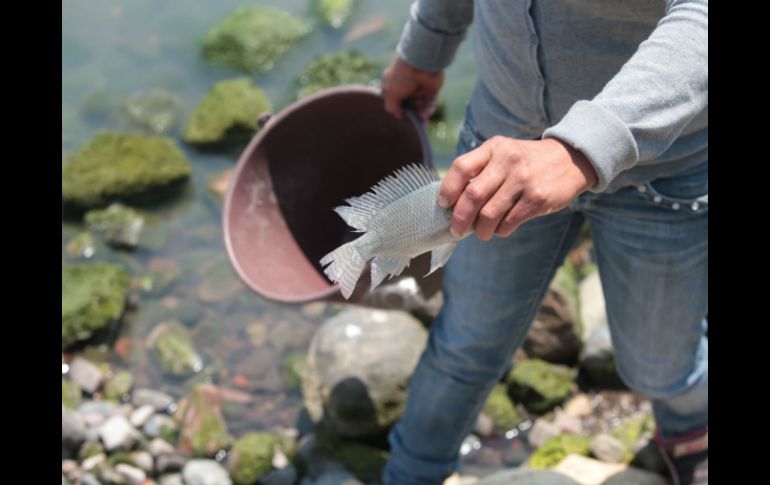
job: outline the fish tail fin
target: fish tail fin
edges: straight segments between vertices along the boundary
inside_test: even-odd
[[[339,285],[341,292],[345,299],[348,299],[351,295],[361,274],[365,268],[366,260],[362,258],[355,245],[356,240],[339,247],[325,256],[320,261],[321,265],[326,267],[324,271],[331,281]]]

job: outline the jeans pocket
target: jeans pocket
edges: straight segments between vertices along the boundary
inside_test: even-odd
[[[466,107],[465,115],[460,129],[456,154],[458,156],[476,148],[486,140],[476,131],[474,121],[469,109]]]
[[[654,205],[672,210],[687,210],[695,213],[707,211],[708,207],[708,163],[703,163],[675,176],[657,179],[642,185],[639,189],[643,196]]]

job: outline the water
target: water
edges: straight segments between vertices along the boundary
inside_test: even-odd
[[[222,171],[233,168],[243,146],[223,152],[197,150],[184,144],[179,135],[185,119],[213,83],[244,74],[227,68],[211,65],[200,56],[200,43],[207,30],[242,1],[226,0],[127,1],[65,0],[62,5],[62,163],[100,130],[139,131],[116,114],[119,106],[134,94],[153,88],[166,89],[180,98],[183,109],[175,128],[170,133],[192,162],[193,174],[185,189],[175,199],[147,209],[157,220],[154,224],[158,244],[126,253],[100,246],[90,260],[120,263],[138,280],[154,268],[172,267],[182,275],[161,292],[134,291],[139,301],[126,315],[116,337],[115,348],[87,348],[87,356],[133,372],[136,387],[152,387],[182,398],[196,382],[211,380],[224,389],[224,413],[231,431],[237,436],[249,431],[295,426],[302,399],[297,389],[288,386],[281,360],[290,353],[305,351],[314,331],[331,309],[324,306],[281,305],[265,300],[245,289],[228,268],[220,230],[221,201],[209,188],[209,181]],[[318,28],[285,54],[268,74],[251,76],[268,95],[276,113],[294,97],[294,80],[315,55],[351,48],[375,58],[384,68],[394,56],[394,50],[408,13],[410,0],[377,1],[361,0],[348,25],[339,30]],[[157,323],[182,315],[206,364],[199,374],[187,380],[172,379],[161,374],[145,343]],[[448,168],[466,100],[476,79],[470,39],[463,44],[452,67],[447,72],[442,97],[446,104],[447,122],[439,131],[445,138],[432,137],[435,165]],[[84,261],[67,255],[65,245],[84,228],[78,221],[62,221],[62,264]],[[275,5],[310,21],[309,0],[248,2]],[[378,31],[346,43],[347,33],[364,25],[381,25]]]

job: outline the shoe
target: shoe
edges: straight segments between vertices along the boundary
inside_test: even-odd
[[[657,432],[654,439],[657,447],[668,469],[673,485],[708,485],[708,428],[706,427],[700,430],[684,435],[668,437],[664,437]]]

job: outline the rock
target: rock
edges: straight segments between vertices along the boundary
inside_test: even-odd
[[[112,400],[121,401],[126,397],[127,397],[133,385],[133,376],[130,372],[124,371],[120,371],[113,376],[105,385],[104,390],[104,398]]]
[[[77,408],[80,404],[82,399],[81,389],[69,380],[65,379],[62,379],[62,405],[68,408],[73,409]]]
[[[153,456],[149,452],[145,451],[135,451],[130,454],[130,456],[136,466],[140,468],[145,472],[149,474],[153,472],[154,467],[154,463]]]
[[[78,414],[62,406],[62,454],[63,458],[69,457],[74,455],[81,445],[86,439],[86,428],[82,417]]]
[[[527,438],[530,446],[537,449],[550,439],[560,434],[560,430],[558,426],[553,423],[548,421],[543,418],[538,418],[530,430]]]
[[[146,91],[134,94],[126,103],[124,107],[126,113],[131,120],[138,125],[156,134],[162,134],[167,132],[176,124],[181,106],[181,102],[175,95],[165,90],[157,88],[153,88]]]
[[[137,428],[141,428],[154,413],[156,409],[149,405],[144,405],[135,409],[131,414],[129,418],[131,425]]]
[[[623,471],[627,468],[626,465],[606,463],[576,454],[569,454],[555,466],[554,470],[576,480],[582,485],[599,485],[604,483],[611,476]]]
[[[332,54],[320,54],[313,59],[302,74],[297,78],[298,92],[297,99],[304,97],[326,88],[342,85],[353,84],[374,84],[379,77],[381,69],[377,62],[355,51],[349,50]]]
[[[581,341],[576,330],[575,317],[576,309],[572,308],[565,292],[554,284],[547,292],[539,312],[532,325],[522,347],[529,357],[542,359],[550,362],[568,365],[574,365],[577,361],[581,346]]]
[[[72,382],[81,389],[87,393],[92,394],[100,388],[105,376],[101,369],[86,359],[79,357],[75,357],[70,364],[70,370],[69,375]]]
[[[341,439],[324,429],[319,429],[316,435],[313,446],[313,453],[340,463],[360,481],[368,483],[378,480],[388,459],[388,452],[362,443]]]
[[[534,413],[545,413],[566,400],[571,393],[574,376],[570,370],[560,366],[552,365],[540,359],[527,359],[515,365],[508,377],[508,391],[513,400],[522,404],[530,411]]]
[[[164,440],[159,438],[155,438],[148,444],[148,449],[152,456],[156,458],[164,454],[170,454],[175,452],[175,448],[169,443]]]
[[[591,400],[589,396],[583,393],[573,396],[564,406],[564,412],[569,415],[577,417],[581,417],[588,416],[593,414],[593,405],[591,404]]]
[[[234,10],[210,30],[203,41],[203,54],[208,60],[252,73],[264,73],[270,70],[288,48],[311,30],[311,26],[285,11],[271,6],[254,6],[248,5],[239,7]]]
[[[647,443],[654,433],[654,422],[651,414],[634,417],[628,419],[616,426],[610,431],[610,435],[616,439],[623,446],[624,452],[622,459],[622,463],[630,463],[634,458],[635,453]]]
[[[271,104],[264,92],[250,79],[244,77],[241,77],[218,82],[212,86],[205,96],[191,114],[183,131],[182,137],[186,143],[199,144],[220,142],[230,135],[247,134],[253,134],[258,128],[257,120],[261,114],[271,110]]]
[[[570,258],[566,258],[563,264],[558,268],[552,281],[550,287],[554,289],[560,290],[561,295],[565,297],[572,312],[575,323],[575,330],[578,335],[582,335],[583,324],[581,316],[578,280],[579,276],[577,269]]]
[[[101,443],[97,441],[85,441],[81,447],[78,454],[78,458],[81,462],[93,456],[99,455],[104,453],[104,449]]]
[[[315,318],[319,317],[325,313],[328,307],[327,303],[316,301],[318,302],[313,302],[302,305],[301,309],[302,315],[308,318]]]
[[[288,388],[295,388],[300,385],[302,372],[307,360],[307,353],[299,351],[297,352],[293,352],[289,354],[282,359],[282,364],[284,380]]]
[[[91,427],[101,425],[107,418],[122,414],[122,408],[115,403],[110,401],[86,401],[81,404],[78,409],[78,414],[82,416],[87,426]]]
[[[628,468],[611,476],[602,482],[601,485],[669,485],[670,482],[658,474],[636,468],[628,467]]]
[[[604,388],[624,388],[625,386],[618,373],[615,364],[614,353],[609,328],[606,326],[595,329],[586,342],[580,357],[580,371],[592,385]]]
[[[62,197],[65,202],[88,207],[105,205],[114,199],[142,195],[158,191],[172,184],[187,179],[191,172],[190,163],[171,138],[124,133],[102,132],[95,135],[89,143],[84,147],[62,167]]]
[[[160,438],[169,442],[175,442],[178,431],[178,427],[175,421],[171,417],[160,414],[155,414],[149,418],[142,428],[143,433],[150,438]]]
[[[90,473],[85,473],[81,478],[80,485],[102,485],[100,481],[98,480],[94,474]]]
[[[112,468],[106,465],[104,465],[97,468],[96,472],[97,476],[102,483],[106,485],[128,485],[128,482],[125,477],[124,477]]]
[[[182,479],[182,475],[178,473],[174,473],[172,474],[164,475],[160,477],[159,476],[158,485],[185,485]]]
[[[549,470],[534,470],[522,468],[514,468],[516,469],[504,470],[486,476],[477,482],[476,485],[508,485],[512,484],[521,485],[580,485],[580,483],[562,474]]]
[[[215,194],[223,200],[228,190],[230,180],[231,180],[234,170],[230,169],[216,175],[214,178],[210,179],[209,187]]]
[[[260,485],[294,485],[297,481],[298,477],[298,473],[295,467],[291,465],[289,465],[281,469],[273,470],[262,476],[260,480]]]
[[[177,411],[176,417],[181,427],[181,433],[179,447],[182,452],[197,456],[214,457],[219,450],[228,447],[232,440],[229,434],[226,423],[221,413],[221,407],[219,391],[215,386],[208,384],[199,384],[193,388],[191,393]]]
[[[312,419],[317,422],[325,416],[330,419],[335,431],[342,435],[356,437],[380,433],[399,417],[404,405],[409,380],[427,340],[427,332],[414,317],[402,312],[349,308],[326,320],[312,339],[302,377],[302,391],[304,403]]]
[[[97,243],[94,237],[89,232],[82,232],[69,241],[65,249],[67,254],[72,257],[88,259],[94,256],[97,251]]]
[[[200,371],[203,367],[202,359],[194,347],[192,340],[184,327],[180,322],[173,320],[159,323],[152,333],[153,339],[148,339],[148,343],[151,347],[163,372],[174,377],[188,377]]]
[[[600,433],[593,438],[589,446],[589,450],[592,455],[601,461],[613,463],[621,463],[624,461],[626,450],[622,442],[607,433]]]
[[[488,397],[483,409],[484,414],[488,416],[492,419],[495,431],[501,434],[519,425],[522,421],[508,395],[506,386],[502,384],[498,384],[493,389]]]
[[[474,432],[480,436],[485,438],[492,437],[495,432],[495,427],[492,418],[487,415],[482,411],[478,416],[476,423],[474,427]]]
[[[249,485],[255,482],[271,469],[276,442],[275,436],[265,433],[249,432],[235,442],[231,450],[228,462],[228,469],[235,485]]]
[[[89,472],[97,468],[101,464],[106,462],[106,455],[102,452],[86,458],[82,461],[81,466],[85,472]]]
[[[554,417],[553,424],[558,428],[560,432],[564,432],[574,434],[583,434],[583,424],[581,419],[566,413],[562,409],[557,409]]]
[[[108,419],[101,427],[99,431],[99,435],[106,450],[110,451],[117,450],[126,450],[131,448],[138,439],[138,433],[131,426],[127,419],[121,415],[116,415]]]
[[[192,459],[185,464],[182,474],[185,485],[231,485],[232,483],[225,469],[217,462],[213,460],[199,459]]]
[[[168,410],[170,406],[174,403],[173,397],[167,394],[162,392],[144,388],[134,389],[132,399],[132,403],[136,406],[141,406],[148,405],[153,407],[157,411],[162,412]]]
[[[354,475],[344,470],[330,470],[321,474],[313,483],[313,485],[363,485],[363,483],[357,479]]]
[[[205,262],[199,269],[199,273],[202,280],[198,287],[197,296],[204,303],[216,303],[232,299],[237,295],[245,288],[242,282],[238,278],[229,262],[223,256],[210,261]]]
[[[126,479],[127,482],[131,485],[142,485],[142,484],[146,478],[146,474],[142,469],[125,464],[122,463],[115,466],[115,471]]]
[[[595,271],[584,278],[579,285],[580,312],[582,327],[582,336],[583,341],[587,341],[592,333],[598,328],[607,327],[608,323],[607,319],[605,301],[602,285],[598,271]]]
[[[147,266],[148,273],[142,278],[140,286],[144,292],[154,295],[164,295],[170,287],[179,280],[182,275],[182,270],[179,264],[174,260],[169,258],[155,257],[149,260],[148,267]],[[186,302],[172,309],[178,310],[174,313],[187,317],[186,313],[190,310],[190,306],[197,308],[197,305],[187,305]]]
[[[567,455],[574,453],[581,455],[588,455],[589,438],[570,434],[560,434],[546,441],[532,454],[528,463],[531,468],[536,469],[550,468],[561,462]]]
[[[357,4],[359,0],[313,0],[311,4],[313,13],[323,25],[329,26],[335,28],[339,28],[349,20],[354,8]]]
[[[159,473],[164,473],[182,470],[186,460],[184,456],[180,454],[171,452],[173,453],[159,455],[156,460],[156,471]]]
[[[131,249],[136,248],[139,244],[142,231],[145,226],[145,216],[136,210],[119,203],[114,203],[104,209],[96,209],[89,211],[85,214],[84,220],[90,230],[96,233],[101,233],[108,244],[115,247]]]
[[[99,264],[64,266],[62,270],[62,348],[66,348],[77,342],[90,338],[97,332],[105,328],[123,314],[126,296],[130,283],[129,275],[117,265]]]

